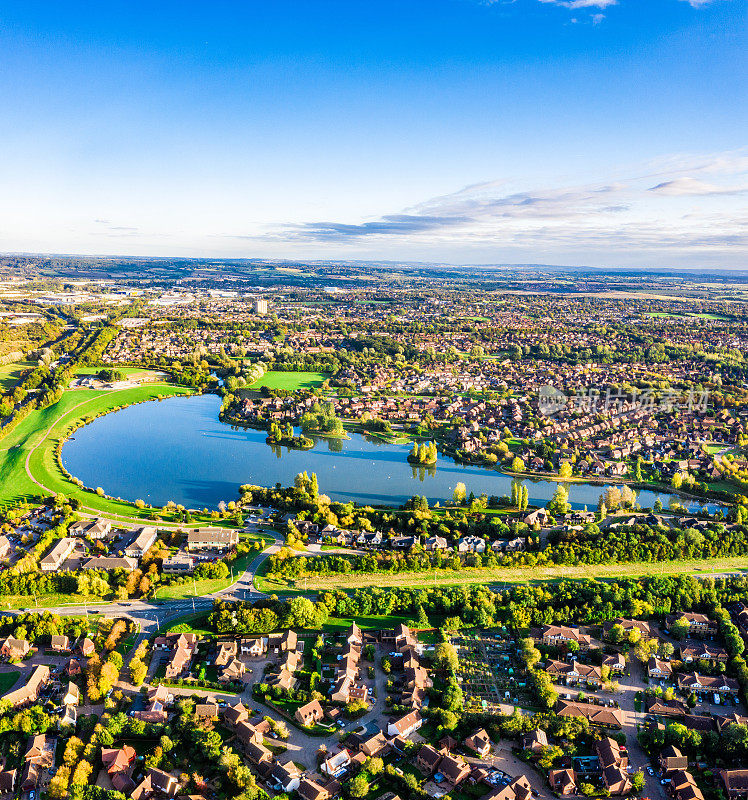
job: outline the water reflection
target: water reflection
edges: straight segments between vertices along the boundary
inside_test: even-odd
[[[266,431],[226,425],[219,421],[220,398],[212,394],[140,404],[103,416],[81,430],[63,447],[62,458],[67,470],[90,486],[103,486],[108,494],[162,505],[171,500],[191,508],[214,507],[222,500],[236,499],[240,484],[292,486],[296,474],[303,471],[317,473],[320,490],[334,500],[399,505],[415,494],[425,495],[431,503],[451,498],[457,482],[465,483],[468,493],[510,497],[513,478],[496,470],[457,464],[441,456],[436,465],[412,465],[406,460],[411,446],[388,443],[375,436],[353,434],[348,438],[314,436],[314,448],[303,451],[266,443]],[[570,502],[574,508],[595,507],[606,485],[569,484]],[[531,505],[543,505],[551,498],[558,484],[544,479],[525,479]],[[659,494],[642,490],[637,498],[642,507],[652,507]],[[679,499],[692,510],[700,509],[701,503]],[[670,495],[662,495],[661,502],[667,507]]]

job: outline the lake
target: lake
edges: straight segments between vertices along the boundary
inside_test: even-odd
[[[355,501],[361,504],[401,504],[414,494],[425,495],[431,502],[449,500],[458,481],[477,495],[510,495],[512,478],[495,470],[457,464],[442,456],[434,468],[413,467],[405,460],[411,446],[387,444],[357,433],[347,440],[316,438],[314,448],[306,451],[272,448],[265,443],[265,431],[232,427],[218,420],[221,399],[212,394],[141,403],[101,417],[77,431],[62,449],[62,461],[68,472],[91,487],[102,486],[108,495],[131,500],[140,499],[159,507],[171,500],[192,509],[215,508],[220,501],[237,500],[240,484],[292,486],[297,472],[316,472],[321,492],[338,501]],[[567,484],[573,508],[596,507],[603,485]],[[551,498],[558,484],[550,480],[527,480],[530,505],[543,505]],[[638,498],[642,507],[651,507],[659,495],[650,491],[641,491]],[[667,508],[669,494],[660,498]]]

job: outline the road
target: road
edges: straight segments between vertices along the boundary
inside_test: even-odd
[[[274,542],[257,555],[244,572],[229,586],[217,592],[208,595],[168,600],[137,600],[121,602],[85,602],[78,604],[70,604],[38,610],[65,616],[71,616],[90,613],[129,618],[140,624],[141,632],[138,642],[156,632],[177,618],[192,613],[210,610],[216,600],[236,601],[234,600],[253,601],[266,596],[256,588],[254,581],[258,570],[267,557],[280,549],[282,541],[277,538]],[[8,614],[17,614],[22,612],[10,610]]]

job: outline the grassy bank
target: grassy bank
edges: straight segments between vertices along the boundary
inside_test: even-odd
[[[94,493],[85,491],[68,481],[60,471],[54,455],[55,446],[72,424],[79,420],[134,403],[168,396],[189,394],[192,390],[162,383],[151,384],[117,391],[74,390],[65,392],[55,405],[31,413],[10,433],[0,440],[0,502],[14,502],[24,498],[37,498],[60,492],[79,499],[84,507],[113,516],[147,518],[147,510],[139,511],[133,504],[100,498]],[[38,484],[26,472],[27,459],[29,471]]]

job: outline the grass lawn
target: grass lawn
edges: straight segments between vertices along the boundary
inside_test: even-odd
[[[36,362],[28,361],[21,361],[0,365],[0,388],[3,392],[7,392],[13,389],[24,371],[28,369],[36,366]]]
[[[50,494],[62,493],[79,500],[83,510],[104,514],[113,521],[130,521],[151,520],[161,509],[138,509],[133,503],[101,497],[94,492],[84,490],[66,479],[60,470],[54,454],[55,446],[74,422],[138,402],[191,394],[191,389],[164,383],[148,383],[141,386],[116,391],[84,390],[67,390],[54,406],[33,412],[5,437],[0,440],[0,503],[13,503],[23,498],[39,499]],[[193,516],[193,524],[232,526],[228,520],[213,520],[208,516],[198,513]],[[161,524],[182,524],[163,515]],[[34,482],[26,472],[27,458],[30,472],[41,486]]]
[[[16,671],[10,671],[12,672],[0,673],[0,695],[4,695],[13,687],[20,676],[20,672]]]
[[[213,579],[191,580],[181,585],[165,586],[157,591],[157,600],[179,599],[210,594],[223,590],[237,580],[255,558],[259,555],[259,551],[253,551],[248,554],[238,557],[233,564],[233,581],[231,575],[225,578]]]
[[[337,589],[349,589],[375,586],[384,588],[393,587],[419,587],[482,584],[502,584],[557,581],[568,579],[593,579],[614,580],[620,578],[635,578],[654,575],[671,575],[701,573],[705,575],[748,570],[748,557],[734,557],[702,560],[686,560],[656,563],[642,562],[620,564],[530,567],[465,569],[458,571],[441,570],[436,573],[436,581],[433,573],[408,573],[356,575],[339,575],[327,577],[309,577],[307,589],[311,591]]]
[[[98,511],[130,517],[137,516],[148,517],[147,511],[140,512],[128,503],[120,503],[100,498],[93,493],[86,492],[66,480],[59,470],[54,454],[55,445],[70,425],[80,418],[142,400],[153,399],[160,395],[165,396],[190,393],[189,389],[165,384],[150,384],[146,386],[117,391],[98,391],[86,390],[66,391],[56,405],[43,409],[34,411],[6,436],[0,439],[0,502],[14,502],[24,497],[43,497],[49,493],[30,479],[25,470],[26,459],[29,458],[29,468],[36,479],[53,493],[59,492],[78,497],[83,505]]]
[[[164,627],[163,632],[184,633],[195,633],[201,636],[211,636],[216,635],[207,628],[207,621],[208,611],[204,611],[196,613],[185,615],[174,620]]]
[[[282,389],[290,391],[306,388],[314,388],[320,386],[329,376],[330,374],[316,371],[310,372],[303,371],[299,372],[269,371],[263,377],[251,384],[249,388],[254,389],[259,389],[265,386],[271,389]]]
[[[405,624],[410,617],[398,615],[372,615],[370,616],[360,616],[348,618],[333,617],[329,617],[322,629],[325,632],[341,632],[350,627],[354,621],[362,630],[375,630],[390,629],[401,623]]]
[[[51,608],[63,605],[82,605],[82,598],[78,595],[52,593],[47,595],[7,595],[0,596],[0,612],[13,609],[27,608],[33,611],[37,606],[41,609],[46,608]],[[88,604],[97,604],[107,601],[91,598]]]
[[[160,377],[158,371],[134,367],[112,367],[123,374],[127,378],[132,378],[156,380]],[[97,366],[89,366],[87,367],[79,367],[76,371],[75,375],[96,375],[105,367]],[[163,375],[160,379],[163,380]]]

